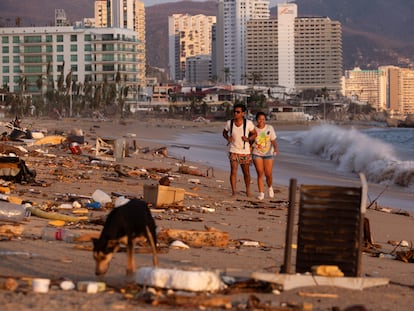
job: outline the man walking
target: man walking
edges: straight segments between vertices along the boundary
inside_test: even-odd
[[[243,104],[239,103],[234,105],[234,118],[226,122],[223,132],[223,136],[227,141],[229,148],[229,158],[231,167],[230,180],[232,191],[232,196],[236,196],[236,188],[238,164],[240,164],[244,178],[246,189],[246,195],[250,197],[250,166],[251,160],[250,141],[254,141],[256,135],[255,127],[252,121],[245,119],[244,115],[247,108]]]

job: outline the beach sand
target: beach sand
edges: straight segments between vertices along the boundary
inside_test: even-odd
[[[97,188],[113,196],[121,194],[137,197],[143,196],[143,185],[155,183],[162,174],[152,173],[154,179],[137,176],[126,177],[117,175],[113,166],[118,163],[125,172],[143,169],[153,172],[167,170],[172,177],[171,186],[185,189],[183,207],[172,209],[152,209],[158,229],[205,230],[208,226],[229,233],[228,247],[193,247],[184,250],[163,248],[159,255],[160,268],[187,269],[199,268],[218,271],[233,277],[250,277],[253,272],[278,273],[283,262],[288,201],[288,187],[275,185],[275,199],[260,201],[244,196],[241,175],[238,181],[239,194],[232,198],[227,172],[214,170],[214,176],[197,176],[179,173],[178,169],[183,161],[152,152],[164,146],[150,140],[168,140],[175,134],[185,131],[221,131],[222,123],[198,123],[178,120],[145,118],[120,120],[65,119],[61,120],[33,119],[23,119],[23,126],[30,124],[33,129],[46,130],[48,135],[82,128],[88,145],[82,147],[82,155],[73,155],[67,148],[55,147],[38,147],[49,155],[33,152],[23,158],[29,168],[36,170],[38,185],[13,184],[11,195],[33,202],[37,206],[56,206],[69,202],[56,194],[73,194],[90,196]],[[41,231],[50,220],[33,215],[22,223],[24,230],[21,236],[0,241],[0,286],[10,278],[17,281],[18,288],[13,291],[0,289],[0,303],[2,310],[113,310],[200,309],[196,307],[173,306],[169,304],[152,305],[144,302],[144,290],[138,286],[125,285],[126,253],[118,253],[114,256],[109,269],[103,280],[108,288],[105,292],[90,294],[75,290],[64,291],[57,286],[63,280],[70,280],[74,282],[96,280],[90,242],[82,243],[87,250],[75,248],[78,243],[67,243],[63,241],[45,241],[40,238]],[[366,216],[369,220],[374,241],[386,256],[374,257],[364,252],[362,258],[362,276],[387,278],[391,281],[388,285],[359,290],[352,290],[329,286],[307,287],[272,293],[254,290],[224,295],[231,301],[233,309],[249,309],[248,300],[253,295],[259,299],[263,310],[265,305],[275,307],[283,305],[298,306],[311,305],[313,310],[331,310],[334,306],[341,310],[353,305],[364,305],[367,310],[412,310],[412,302],[414,295],[414,264],[391,259],[386,255],[396,248],[387,241],[414,241],[413,216],[402,215],[369,209]],[[93,164],[88,156],[94,157],[93,149],[97,137],[124,138],[131,148],[136,142],[137,153],[130,149],[129,156],[118,162],[107,161]],[[64,227],[78,234],[98,234],[103,226],[88,221],[80,223],[67,223]],[[29,285],[31,278],[48,278],[52,279],[52,289],[46,294],[33,293]],[[138,268],[152,265],[152,254],[144,253],[135,256]],[[89,220],[103,218],[111,209],[89,210],[87,215]],[[206,174],[208,168],[197,162],[193,170]],[[240,246],[242,240],[258,242],[259,247]],[[313,293],[317,297],[308,297],[302,293]],[[210,212],[202,212],[203,208],[211,208]],[[200,183],[192,183],[191,179],[198,179]],[[158,291],[159,295],[165,295],[165,291]],[[148,149],[148,153],[137,152]],[[31,151],[37,148],[27,147]]]

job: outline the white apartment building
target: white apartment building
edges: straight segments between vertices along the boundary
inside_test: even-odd
[[[278,59],[278,79],[279,85],[284,86],[289,91],[295,89],[295,22],[297,15],[297,4],[292,3],[277,4],[277,30],[278,38],[277,36]]]
[[[118,71],[127,85],[134,86],[146,83],[140,78],[146,75],[140,71],[139,43],[135,30],[112,28],[85,28],[63,27],[17,27],[15,28],[0,28],[0,85],[9,87],[10,92],[20,92],[19,81],[24,78],[27,82],[26,92],[33,94],[41,94],[37,83],[38,79],[52,79],[56,85],[62,70],[65,77],[72,72],[72,81],[84,84],[89,81],[95,86],[105,81],[113,81]]]
[[[216,22],[216,18],[215,16],[180,14],[174,14],[168,18],[169,53],[169,70],[170,78],[177,81],[185,79],[186,67],[186,62],[187,58],[199,55],[211,55],[212,51],[212,27]]]
[[[246,25],[246,75],[248,79],[253,73],[260,76],[260,81],[255,82],[270,87],[280,86],[285,88],[287,92],[309,89],[320,89],[324,88],[335,91],[341,90],[342,65],[342,49],[341,28],[339,22],[333,21],[326,17],[295,17],[297,13],[295,4],[283,4],[278,6],[279,17],[275,19],[267,19],[249,20]]]
[[[139,45],[137,57],[139,58],[139,71],[144,73],[144,76],[140,77],[140,79],[145,79],[146,48],[145,41],[146,43],[145,34],[145,10],[143,2],[136,0],[95,0],[94,7],[95,23],[95,27],[107,27],[131,29],[136,32]]]
[[[216,55],[217,58],[215,71],[220,80],[227,83],[236,84],[241,84],[245,79],[246,74],[245,65],[245,48],[246,22],[251,19],[269,19],[270,15],[269,4],[269,0],[218,0],[217,4]]]

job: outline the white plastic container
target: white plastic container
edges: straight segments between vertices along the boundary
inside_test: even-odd
[[[108,203],[112,203],[112,199],[108,194],[103,191],[99,189],[96,189],[92,195],[92,199],[96,202],[99,202],[102,206],[106,205]]]
[[[49,290],[50,283],[50,279],[42,278],[34,278],[32,281],[32,287],[34,292],[39,293],[47,293]]]

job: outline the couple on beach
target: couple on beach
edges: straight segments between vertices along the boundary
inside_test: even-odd
[[[268,194],[270,198],[274,197],[272,181],[273,157],[277,154],[278,150],[276,139],[276,134],[272,126],[266,124],[266,115],[262,112],[256,113],[256,119],[257,125],[255,126],[252,121],[246,119],[244,115],[247,108],[242,104],[238,103],[233,106],[234,118],[226,122],[223,132],[223,136],[228,143],[229,149],[229,157],[231,169],[230,178],[230,182],[232,190],[232,196],[236,195],[236,186],[238,165],[240,164],[243,173],[247,196],[251,196],[250,189],[250,166],[252,159],[256,169],[259,194],[256,199],[263,200],[265,196],[263,176],[265,176],[268,189]]]

